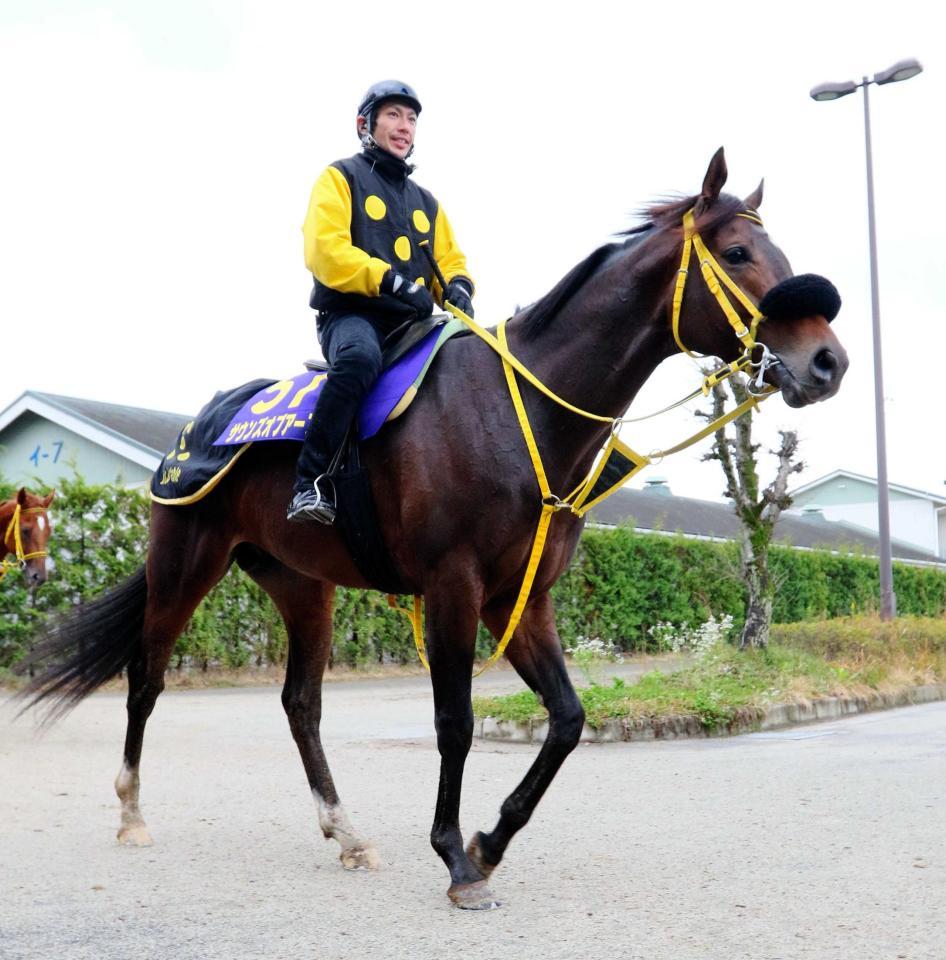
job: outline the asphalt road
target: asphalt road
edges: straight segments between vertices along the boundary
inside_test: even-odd
[[[498,911],[468,914],[448,905],[446,872],[427,842],[439,767],[426,680],[402,679],[327,684],[322,735],[341,795],[356,827],[376,842],[384,864],[380,873],[346,873],[337,861],[337,845],[323,841],[276,687],[164,694],[149,725],[142,768],[142,807],[156,846],[136,850],[115,844],[119,808],[111,786],[120,761],[125,716],[120,694],[98,694],[41,737],[29,717],[14,721],[10,702],[0,699],[0,958],[267,960],[358,958],[636,958],[662,960],[945,958],[946,948],[946,702],[869,714],[825,725],[718,740],[580,746],[574,753],[490,883],[505,905]],[[476,742],[468,762],[463,812],[465,832],[492,825],[502,799],[520,778],[537,749],[531,745]],[[512,675],[498,673],[482,686],[516,688]]]

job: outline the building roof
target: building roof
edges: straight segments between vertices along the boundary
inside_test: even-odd
[[[174,445],[181,427],[190,419],[190,415],[108,403],[35,391],[27,391],[0,413],[0,431],[28,411],[44,417],[144,466],[153,468],[167,450]]]
[[[181,428],[192,416],[33,391],[27,391],[0,413],[0,431],[27,411],[43,416],[143,465],[153,469],[166,451],[174,444]],[[641,532],[679,533],[693,538],[736,540],[740,535],[740,523],[731,504],[675,496],[666,489],[637,490],[623,487],[588,513],[590,523],[608,527],[631,523]],[[879,551],[879,539],[871,532],[842,521],[830,521],[821,516],[783,513],[776,524],[775,539],[778,544],[812,549],[857,550],[875,556]],[[894,539],[892,549],[895,560],[943,564],[943,559]],[[803,491],[841,475],[876,483],[872,478],[840,470],[798,489]],[[934,500],[933,495],[905,488],[897,488]]]
[[[794,497],[826,485],[835,480],[841,478],[856,480],[872,486],[876,487],[878,482],[876,478],[841,469],[840,469],[798,487],[790,492],[790,496]],[[946,506],[946,498],[940,495],[910,487],[893,483],[888,483],[889,489],[913,497],[930,501],[939,506]]]
[[[613,526],[631,522],[642,532],[680,533],[690,537],[733,540],[740,538],[740,523],[731,503],[720,503],[676,496],[669,493],[623,488],[589,512],[589,521],[593,524]],[[777,543],[796,547],[839,551],[858,550],[870,555],[879,554],[879,538],[869,531],[841,521],[828,521],[824,517],[783,513],[775,525],[775,539]],[[899,541],[892,541],[894,559],[915,562],[944,563],[942,558]]]

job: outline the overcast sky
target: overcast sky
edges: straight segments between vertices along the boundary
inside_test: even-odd
[[[697,193],[711,153],[725,145],[732,192],[745,197],[765,176],[765,225],[799,272],[822,272],[838,285],[845,303],[834,327],[852,356],[850,370],[838,397],[799,412],[772,398],[759,419],[759,438],[770,447],[780,427],[799,430],[806,482],[839,468],[876,476],[862,95],[816,104],[807,91],[820,81],[858,79],[905,57],[920,58],[926,72],[908,82],[871,88],[890,481],[946,494],[941,390],[946,305],[942,199],[946,44],[928,3],[807,3],[522,3],[493,8],[442,4],[272,2],[0,0],[0,257],[1,409],[27,388],[189,414],[217,391],[253,378],[290,376],[317,350],[300,231],[313,180],[327,163],[357,151],[353,117],[362,92],[375,80],[396,75],[415,86],[425,107],[417,131],[416,180],[433,191],[448,212],[478,284],[477,319],[490,325],[546,292],[576,261],[630,223],[633,210],[670,192]],[[723,483],[717,464],[698,464],[705,443],[641,474],[665,476],[676,493],[720,500]],[[638,398],[631,413],[656,409],[695,386],[690,362],[681,357],[665,363]],[[676,442],[697,426],[690,413],[626,430],[624,440],[642,452]]]

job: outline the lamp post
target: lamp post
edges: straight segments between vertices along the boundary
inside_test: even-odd
[[[867,181],[867,194],[874,363],[875,411],[878,494],[878,517],[880,548],[880,614],[882,620],[889,620],[896,616],[896,600],[893,587],[889,513],[889,490],[887,474],[885,425],[877,258],[872,157],[868,88],[871,83],[882,85],[909,79],[923,71],[920,63],[913,59],[899,61],[870,79],[865,75],[861,82],[823,83],[811,89],[810,96],[817,101],[835,100],[863,88]]]

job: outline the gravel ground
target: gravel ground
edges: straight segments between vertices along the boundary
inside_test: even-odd
[[[117,846],[118,805],[111,784],[120,764],[125,715],[121,695],[100,693],[40,737],[30,716],[16,720],[9,700],[0,698],[0,958],[73,960],[213,958],[491,958],[642,958],[660,960],[944,958],[946,954],[946,703],[930,704],[800,729],[721,740],[579,746],[490,884],[505,904],[498,912],[464,913],[448,905],[446,872],[427,842],[439,768],[428,686],[424,679],[332,683],[326,687],[323,738],[343,800],[356,827],[376,842],[384,864],[380,873],[345,873],[337,861],[337,845],[324,841],[274,687],[165,693],[149,725],[142,768],[142,807],[156,846],[136,850]],[[468,762],[462,822],[466,831],[493,825],[500,801],[521,777],[537,748],[529,745],[476,742]],[[514,690],[518,681],[500,671],[479,687]]]

